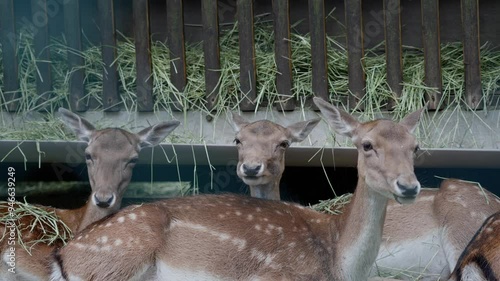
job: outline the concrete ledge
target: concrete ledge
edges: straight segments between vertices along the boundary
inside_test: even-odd
[[[139,163],[144,164],[187,165],[225,165],[237,162],[237,151],[235,145],[165,144],[158,147],[144,149],[140,155]],[[60,163],[77,164],[84,163],[84,150],[87,143],[72,141],[0,141],[0,154],[2,162],[20,163],[25,162],[38,163]],[[454,168],[500,168],[500,150],[472,149],[424,149],[418,153],[415,162],[416,167],[427,168],[437,168],[441,167]],[[286,166],[327,167],[355,167],[357,160],[357,151],[353,148],[348,147],[326,148],[314,146],[308,147],[292,147],[288,149],[286,156]]]

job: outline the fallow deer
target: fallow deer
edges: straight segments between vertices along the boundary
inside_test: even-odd
[[[238,148],[238,154],[237,175],[249,186],[252,197],[280,200],[280,194],[279,183],[284,170],[285,152],[292,142],[302,142],[309,134],[315,126],[319,123],[320,118],[296,123],[284,127],[268,120],[262,120],[254,122],[248,122],[239,115],[232,113],[232,119],[233,126],[236,132],[235,142]]]
[[[455,267],[460,255],[484,220],[489,216],[500,210],[500,199],[490,192],[473,183],[455,179],[447,179],[442,182],[439,189],[423,189],[419,197],[414,204],[403,206],[389,201],[380,251],[373,269],[371,275],[396,275],[402,279],[415,280],[446,280]]]
[[[486,219],[480,228],[469,243],[461,255],[453,272],[449,280],[450,281],[495,281],[500,280],[500,212],[497,212]]]
[[[341,216],[333,216],[319,213],[299,205],[277,201],[232,195],[207,195],[178,198],[140,205],[130,206],[111,216],[90,226],[69,243],[54,254],[52,279],[60,280],[205,280],[365,280],[376,257],[380,244],[387,203],[391,199],[405,204],[412,203],[420,192],[420,184],[415,176],[413,168],[413,154],[418,144],[412,133],[418,123],[422,110],[410,114],[398,123],[387,120],[382,120],[360,123],[355,118],[320,99],[314,100],[336,132],[351,137],[358,150],[358,184],[351,203]]]
[[[144,129],[136,134],[117,128],[109,128],[98,130],[87,120],[61,107],[59,112],[63,121],[75,133],[79,140],[87,142],[87,146],[85,150],[85,156],[92,192],[86,204],[80,208],[72,210],[43,207],[49,211],[53,211],[69,228],[73,233],[77,233],[92,223],[119,210],[123,194],[131,179],[133,167],[137,161],[140,150],[145,147],[157,145],[179,125],[178,121],[162,122],[158,124]],[[56,245],[50,245],[43,243],[34,244],[30,254],[17,245],[16,254],[15,274],[8,272],[7,268],[9,259],[6,240],[0,242],[2,256],[0,278],[2,280],[49,280],[50,274],[49,258]],[[22,239],[27,245],[29,241],[37,241],[42,234],[43,229],[34,229],[31,233],[26,230],[22,232]],[[30,226],[35,217],[23,217],[20,223],[25,226]],[[0,229],[0,234],[4,233],[3,229]],[[0,228],[6,228],[2,224]]]

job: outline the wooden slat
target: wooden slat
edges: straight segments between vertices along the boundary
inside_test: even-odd
[[[312,89],[315,96],[320,97],[327,101],[329,100],[328,89],[327,59],[326,46],[325,19],[325,6],[324,0],[309,0],[309,22],[311,41],[312,65]]]
[[[349,100],[349,107],[363,110],[363,108],[357,104],[364,97],[365,91],[365,76],[363,68],[363,61],[364,53],[363,38],[362,15],[362,0],[345,0],[346,25],[347,31],[347,41],[348,63],[348,78],[349,80],[348,85],[350,93]]]
[[[17,110],[19,103],[17,100],[20,96],[19,90],[18,69],[18,64],[16,51],[17,47],[16,33],[14,17],[14,9],[13,0],[0,0],[0,41],[2,49],[3,75],[3,89],[2,89],[7,110],[12,112]]]
[[[39,105],[43,104],[50,98],[49,96],[52,90],[52,84],[50,56],[50,48],[48,27],[47,0],[32,0],[31,2],[32,18],[37,29],[34,33],[34,41],[33,39],[37,71],[35,74],[36,78],[36,92],[39,97],[37,103]]]
[[[482,92],[480,68],[480,55],[479,22],[479,0],[461,0],[463,35],[463,47],[465,71],[465,87],[466,101],[469,106],[474,109],[478,109],[482,108]]]
[[[240,109],[243,111],[253,111],[256,107],[255,101],[257,97],[256,90],[256,74],[255,55],[254,32],[253,26],[254,22],[253,17],[253,5],[252,0],[238,0],[237,3],[238,27],[239,39],[240,63],[240,87],[241,95]]]
[[[153,82],[152,71],[150,30],[149,9],[149,0],[134,0],[133,3],[134,31],[135,37],[136,59],[136,72],[137,77],[136,82],[136,86],[138,111],[153,111]]]
[[[421,0],[422,21],[423,43],[424,53],[425,75],[425,83],[427,87],[435,88],[435,90],[428,90],[426,97],[429,103],[427,109],[434,110],[438,109],[442,96],[441,92],[442,88],[441,63],[440,54],[440,40],[439,17],[439,0]]]
[[[387,106],[389,110],[394,108],[395,104],[395,99],[400,98],[403,90],[402,83],[403,78],[402,71],[402,58],[401,35],[400,1],[401,0],[384,0],[384,12],[385,34],[385,45],[387,69],[387,82],[394,96],[388,100]]]
[[[201,1],[202,13],[203,37],[204,60],[205,66],[205,80],[207,100],[207,106],[208,110],[212,110],[217,101],[219,91],[220,67],[219,35],[218,24],[217,1]]]
[[[84,100],[85,96],[85,92],[84,81],[85,75],[83,67],[84,63],[83,57],[74,53],[77,52],[82,51],[80,13],[79,0],[67,0],[64,6],[64,19],[65,37],[70,50],[67,52],[68,60],[68,67],[73,70],[69,79],[69,100],[71,109],[75,111],[83,111],[87,110],[87,105]]]
[[[170,74],[172,82],[179,92],[183,92],[186,85],[186,67],[185,48],[184,29],[183,6],[183,0],[166,0],[167,10],[167,25],[168,47],[169,45],[171,63],[170,68],[171,69]],[[171,94],[171,99],[174,100],[171,107],[174,110],[181,110],[182,106],[180,102],[176,100],[173,94]]]
[[[292,86],[292,69],[291,52],[290,29],[289,6],[289,0],[272,0],[275,38],[275,57],[278,73],[276,79],[277,90],[279,95],[281,96],[276,106],[278,110],[289,111],[295,109],[295,100],[293,99]]]
[[[117,55],[116,50],[115,24],[113,6],[113,0],[98,0],[98,5],[100,24],[102,58],[104,63],[103,76],[103,106],[105,111],[118,111],[120,100],[118,89],[118,81],[117,68],[115,62]]]

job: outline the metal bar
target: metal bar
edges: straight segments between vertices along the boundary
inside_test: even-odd
[[[387,82],[393,94],[393,97],[389,99],[387,106],[389,110],[394,108],[396,99],[400,98],[403,90],[402,81],[403,81],[402,66],[401,27],[400,0],[384,0],[384,12],[385,34],[385,42],[387,73]]]
[[[136,81],[137,101],[138,111],[153,111],[154,102],[153,101],[153,80],[152,73],[151,48],[150,31],[149,8],[149,0],[134,0],[133,3],[134,30],[135,38],[136,60],[136,65],[137,77]]]
[[[18,100],[20,96],[18,74],[18,63],[16,49],[17,51],[17,39],[14,16],[14,7],[13,0],[0,0],[0,42],[2,47],[3,87],[3,98],[5,102],[5,109],[12,112],[18,110],[19,101]]]
[[[328,89],[327,57],[326,44],[325,19],[325,6],[324,0],[309,0],[309,24],[311,40],[312,70],[312,89],[315,96],[320,97],[327,101],[329,100]]]
[[[105,111],[118,111],[120,100],[118,89],[118,81],[117,68],[115,62],[117,57],[116,50],[115,21],[113,7],[113,0],[98,0],[98,7],[100,22],[101,41],[102,47],[102,57],[104,65],[103,74],[103,106]]]
[[[479,0],[461,0],[463,35],[463,48],[465,72],[465,92],[467,105],[473,109],[481,109],[484,103],[481,84],[480,55],[479,22]]]
[[[277,68],[276,84],[278,93],[280,97],[278,100],[277,109],[285,111],[290,111],[295,109],[295,100],[293,99],[292,86],[292,71],[291,52],[290,29],[289,6],[289,0],[273,0],[272,5],[274,22],[275,42],[275,57]]]
[[[42,106],[41,110],[43,110],[45,106],[43,105],[50,97],[52,90],[51,64],[48,25],[47,4],[47,0],[32,0],[31,3],[32,18],[36,23],[36,32],[34,32],[34,39],[33,39],[36,64],[37,70],[35,74],[36,78],[36,90],[38,97],[37,106]]]
[[[237,3],[238,27],[239,39],[240,63],[240,88],[241,94],[240,109],[243,111],[253,111],[256,107],[255,101],[257,97],[256,88],[256,74],[255,55],[254,32],[253,26],[254,22],[253,17],[253,5],[252,0],[238,0]]]
[[[348,85],[350,93],[349,98],[349,107],[361,110],[365,109],[358,102],[364,97],[365,91],[365,76],[363,68],[363,59],[364,55],[363,36],[362,13],[362,0],[345,0],[346,25],[347,31],[347,41],[348,63],[348,76],[349,80]]]
[[[422,20],[423,43],[424,53],[425,75],[425,85],[434,89],[430,90],[427,90],[426,97],[429,103],[428,105],[428,109],[435,110],[440,106],[442,95],[442,81],[441,70],[440,47],[439,9],[439,0],[421,0]]]
[[[65,37],[70,50],[67,52],[68,60],[68,68],[70,69],[69,88],[69,97],[70,107],[75,111],[83,111],[87,110],[87,105],[84,100],[85,96],[85,90],[84,83],[85,75],[83,67],[84,65],[84,61],[83,57],[75,53],[82,51],[81,34],[80,11],[79,0],[67,0],[64,6],[64,19]]]
[[[217,101],[219,90],[219,82],[221,73],[220,70],[220,61],[219,38],[218,24],[217,1],[201,1],[202,13],[203,37],[204,60],[205,66],[205,80],[207,100],[207,107],[208,111],[213,109]]]
[[[184,35],[183,1],[182,0],[166,0],[167,10],[167,25],[168,47],[169,45],[171,63],[170,68],[170,75],[172,83],[176,88],[179,94],[183,92],[187,82],[186,73],[185,42]],[[171,108],[177,111],[182,110],[182,106],[173,93],[170,94],[172,102]]]

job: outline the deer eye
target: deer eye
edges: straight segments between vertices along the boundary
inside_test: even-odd
[[[88,161],[92,161],[92,157],[89,153],[85,153],[85,159]]]
[[[414,153],[417,153],[420,149],[419,145],[417,145],[414,150]]]
[[[138,157],[133,157],[135,158],[131,158],[128,163],[129,164],[136,164],[138,161]]]
[[[279,148],[280,147],[285,149],[289,147],[290,145],[289,141],[283,141],[279,144]]]
[[[372,150],[373,148],[372,144],[370,142],[366,142],[362,144],[363,148],[363,150],[367,152],[368,151]]]
[[[237,145],[241,144],[241,141],[237,138],[235,138],[234,141],[235,144]]]

